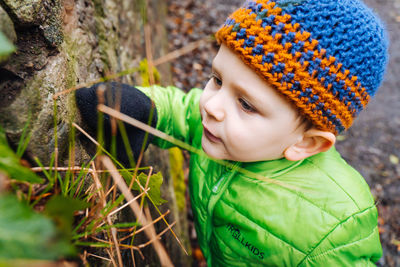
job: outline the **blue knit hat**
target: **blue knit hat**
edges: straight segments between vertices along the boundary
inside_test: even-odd
[[[375,94],[383,78],[388,58],[388,38],[382,22],[362,1],[355,0],[253,0],[247,2],[230,16],[216,35],[218,41],[225,44],[237,54],[250,67],[298,107],[301,113],[320,129],[330,131],[336,134],[350,127],[354,119],[366,106],[371,97]]]

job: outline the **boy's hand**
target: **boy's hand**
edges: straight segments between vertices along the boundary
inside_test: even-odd
[[[107,82],[94,85],[88,88],[82,88],[76,91],[76,102],[83,119],[92,130],[97,131],[97,127],[98,117],[97,113],[98,97],[98,91],[101,87],[106,89],[102,94],[104,97],[104,104],[113,108],[119,108],[120,112],[148,124],[152,107],[154,109],[151,124],[155,128],[157,121],[157,114],[156,109],[152,105],[150,98],[136,88],[129,85],[113,82]],[[124,123],[134,157],[137,161],[145,138],[145,132],[133,126]],[[117,126],[116,144],[118,160],[125,165],[129,165],[129,159],[119,130]],[[106,148],[109,150],[112,138],[111,121],[109,116],[104,113],[104,128]],[[145,146],[147,146],[152,136],[150,134]]]

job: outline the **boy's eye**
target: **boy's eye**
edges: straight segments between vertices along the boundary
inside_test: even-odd
[[[252,105],[242,98],[239,98],[238,100],[243,110],[247,112],[256,112],[256,110]]]
[[[220,87],[221,85],[222,87],[222,80],[217,76],[213,73],[211,76],[211,79],[213,79],[215,84]]]

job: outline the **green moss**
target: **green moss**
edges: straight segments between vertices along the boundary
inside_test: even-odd
[[[95,12],[97,16],[105,17],[105,15],[103,7],[104,5],[102,0],[93,0],[94,8],[95,8]]]
[[[0,112],[0,121],[2,125],[10,136],[12,143],[17,144],[24,128],[28,121],[33,122],[39,115],[42,108],[42,99],[39,88],[41,88],[44,82],[42,78],[37,77],[34,79],[29,81],[21,90],[20,95],[16,98],[15,102],[5,109],[5,112]],[[31,133],[33,127],[33,123],[29,123],[28,132]],[[42,125],[42,128],[45,128],[45,125]]]
[[[140,63],[139,66],[139,70],[140,76],[142,80],[142,86],[149,86],[150,84],[150,79],[149,68],[148,64],[147,59],[143,59]],[[156,84],[159,84],[161,79],[161,76],[158,70],[154,67],[153,68],[153,74],[154,80]]]
[[[101,60],[104,64],[105,69],[104,70],[105,74],[106,73],[110,72],[112,64],[111,63],[108,53],[108,51],[112,45],[112,41],[110,44],[110,40],[107,39],[106,30],[103,23],[102,23],[100,18],[96,18],[96,34],[99,41],[99,52]]]
[[[40,23],[40,18],[39,14],[42,10],[41,0],[28,0],[24,1],[8,0],[2,0],[2,5],[5,10],[15,19],[17,19],[20,24],[28,25],[29,24],[36,24],[36,25]]]
[[[184,179],[183,167],[183,163],[184,159],[182,153],[180,149],[176,147],[169,149],[170,170],[174,188],[177,205],[180,212],[184,211],[186,205],[185,196],[186,187]]]
[[[65,89],[71,88],[76,86],[76,72],[75,68],[78,64],[77,60],[76,53],[80,51],[77,46],[77,45],[71,38],[66,36],[65,41],[65,45],[64,49],[69,56],[67,62],[66,70]],[[68,112],[68,119],[69,123],[74,121],[77,110],[75,103],[75,99],[74,94],[69,94],[67,100],[66,108]]]
[[[73,93],[68,95],[67,100],[66,109],[68,118],[64,118],[70,123],[74,122],[77,113],[77,109],[75,99],[75,94]],[[66,88],[70,88],[76,85],[75,81],[76,75],[74,71],[73,66],[70,65],[72,64],[68,64],[67,69],[66,86]]]
[[[28,112],[32,112],[32,117],[36,119],[39,115],[43,107],[42,105],[43,103],[43,98],[42,98],[40,89],[44,87],[45,82],[42,77],[38,76],[36,76],[31,82],[26,85],[21,94],[25,100],[27,104],[28,110]]]
[[[53,0],[53,4],[49,6],[50,9],[48,14],[44,23],[44,25],[42,25],[43,33],[46,40],[50,45],[54,46],[58,46],[63,43],[64,37],[61,24],[62,19],[61,16],[61,12],[62,8],[60,0]]]
[[[54,46],[58,46],[63,42],[64,38],[59,21],[55,20],[56,19],[51,19],[51,20],[47,22],[50,24],[43,26],[43,34],[46,40],[50,45]]]
[[[113,71],[113,65],[112,58],[109,53],[113,52],[116,45],[114,41],[111,37],[112,33],[107,30],[104,24],[103,20],[105,19],[106,15],[103,8],[104,4],[102,0],[94,0],[93,2],[95,10],[94,18],[95,20],[95,31],[96,29],[95,35],[97,35],[99,52],[102,63],[104,63],[104,68],[103,72],[106,74]]]

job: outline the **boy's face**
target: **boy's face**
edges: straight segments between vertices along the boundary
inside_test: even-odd
[[[301,140],[304,134],[302,127],[298,127],[299,121],[299,116],[293,106],[272,87],[247,66],[226,46],[222,45],[213,62],[213,74],[206,86],[200,100],[200,108],[204,130],[202,138],[202,148],[210,156],[218,159],[222,159],[246,162],[277,159],[282,158],[285,149]]]

